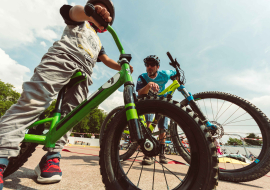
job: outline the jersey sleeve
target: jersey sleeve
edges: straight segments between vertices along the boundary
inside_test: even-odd
[[[170,80],[170,77],[176,74],[176,71],[174,70],[165,70],[165,72],[168,78],[166,79],[169,80]]]
[[[136,89],[137,92],[148,84],[144,78],[143,78],[141,74],[138,78],[137,82]]]
[[[79,25],[85,23],[83,22],[77,22],[72,20],[69,15],[69,12],[72,7],[73,6],[67,5],[63,5],[60,9],[60,13],[64,20],[67,25]]]
[[[100,51],[98,55],[98,57],[100,56],[106,54],[104,47],[102,46]],[[102,61],[98,58],[97,60],[97,62],[101,62]]]

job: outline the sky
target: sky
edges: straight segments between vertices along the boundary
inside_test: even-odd
[[[266,0],[253,1],[249,0],[223,0],[219,1],[213,0],[204,1],[196,0],[191,1],[179,0],[162,1],[158,0],[114,0],[116,15],[113,26],[126,52],[132,54],[131,65],[135,68],[132,76],[135,84],[139,75],[145,72],[143,60],[147,55],[157,55],[161,60],[160,70],[173,69],[169,64],[169,60],[166,54],[167,50],[176,58],[185,72],[186,80],[186,89],[193,94],[205,91],[222,91],[237,95],[250,101],[263,111],[266,115],[270,117],[270,63],[270,2]],[[33,74],[34,68],[39,64],[42,57],[53,43],[61,38],[65,24],[59,12],[60,7],[64,4],[77,5],[75,4],[85,5],[86,0],[30,0],[26,1],[16,0],[1,0],[0,15],[0,80],[13,84],[18,92],[22,92],[22,83],[29,80]],[[117,72],[109,69],[102,63],[97,63],[94,69],[93,79],[94,84],[88,88],[91,94]],[[119,57],[119,52],[109,32],[98,34],[108,56],[117,61]],[[123,105],[122,87],[101,104],[101,108],[108,112],[119,105]],[[180,101],[184,98],[179,93],[174,95],[174,99]]]

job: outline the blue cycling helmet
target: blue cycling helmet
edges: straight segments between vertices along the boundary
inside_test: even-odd
[[[158,67],[159,65],[160,67],[160,59],[155,55],[151,55],[147,56],[144,60],[145,66],[147,62],[150,61],[154,61]]]

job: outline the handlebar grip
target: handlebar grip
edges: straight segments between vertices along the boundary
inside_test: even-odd
[[[174,61],[170,53],[168,52],[167,51],[167,55],[173,64]]]
[[[84,10],[85,14],[89,17],[93,17],[99,24],[105,28],[107,28],[109,23],[107,22],[98,14],[97,13],[95,10],[95,8],[93,4],[87,3],[84,8]]]

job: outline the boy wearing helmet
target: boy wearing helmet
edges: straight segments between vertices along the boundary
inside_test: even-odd
[[[73,6],[65,5],[60,8],[60,13],[67,25],[60,40],[56,41],[48,51],[42,58],[41,62],[35,69],[34,74],[31,79],[23,84],[23,91],[20,98],[17,103],[12,106],[0,120],[0,189],[3,189],[3,172],[8,164],[8,157],[16,157],[20,152],[19,143],[23,140],[26,128],[38,120],[39,116],[50,104],[64,85],[68,83],[72,75],[79,70],[85,72],[87,76],[87,80],[80,83],[72,88],[67,92],[63,101],[62,112],[63,117],[83,101],[87,98],[88,90],[88,86],[93,83],[91,77],[94,65],[98,62],[102,61],[107,66],[116,70],[121,70],[121,66],[107,56],[103,47],[97,35],[96,31],[105,32],[104,28],[91,17],[87,16],[84,10],[85,7],[79,5]],[[43,157],[38,165],[34,170],[38,176],[37,181],[41,183],[51,183],[58,182],[62,179],[62,174],[59,163],[61,157],[60,152],[66,143],[70,132],[69,132],[56,142],[55,148],[44,148],[47,152]],[[110,0],[89,0],[85,6],[93,4],[97,13],[107,22],[112,25],[114,18],[114,6]],[[134,70],[131,66],[131,72]]]
[[[137,91],[139,96],[145,95],[156,96],[165,89],[166,82],[167,83],[170,79],[170,77],[176,74],[176,71],[172,70],[166,70],[158,71],[158,70],[160,66],[160,62],[159,58],[155,55],[150,55],[145,58],[144,61],[146,68],[146,73],[141,74],[138,78],[136,87],[136,91]],[[159,135],[161,146],[159,160],[160,158],[160,163],[164,163],[166,164],[168,163],[166,159],[164,154],[165,146],[165,139],[166,137],[165,132]],[[168,119],[167,117],[163,117],[158,121],[158,126],[159,130],[163,130],[168,128]],[[142,163],[144,165],[150,165],[154,162],[153,158],[146,156],[144,156]],[[153,120],[153,115],[151,114],[147,114],[146,113],[145,118],[147,122],[147,123],[148,128]]]

